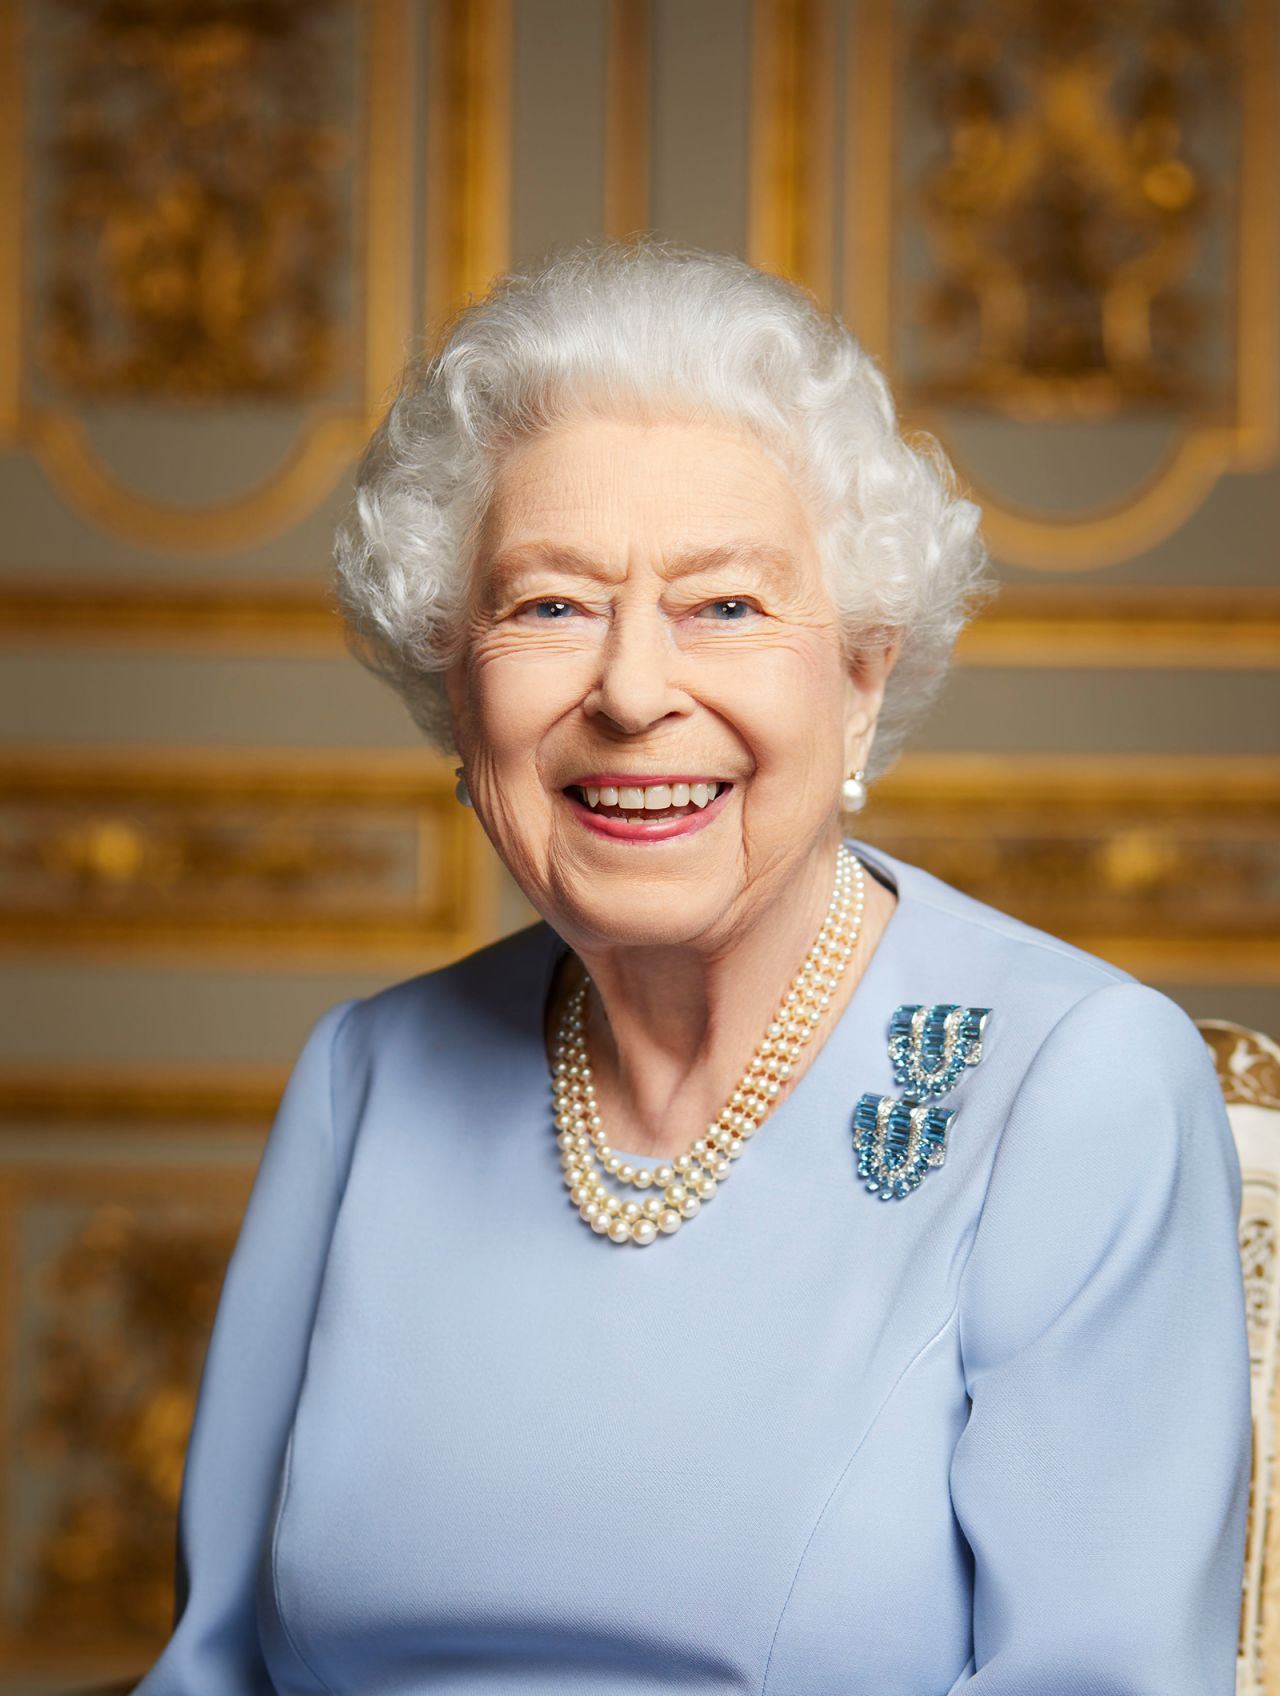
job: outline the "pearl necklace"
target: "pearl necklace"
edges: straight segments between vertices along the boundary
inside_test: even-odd
[[[714,1195],[783,1091],[797,1057],[829,1009],[840,978],[854,952],[860,934],[866,881],[858,856],[840,844],[833,893],[821,929],[718,1120],[681,1155],[650,1170],[621,1158],[608,1144],[598,1107],[585,1038],[585,1009],[589,978],[570,996],[558,1026],[553,1047],[552,1083],[555,1108],[554,1120],[566,1187],[585,1224],[612,1242],[648,1245],[660,1234],[672,1235]],[[604,1171],[639,1190],[660,1187],[663,1195],[626,1201],[609,1190],[596,1169],[597,1160]]]

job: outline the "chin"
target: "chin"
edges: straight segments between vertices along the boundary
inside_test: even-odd
[[[566,903],[568,922],[588,946],[685,946],[696,942],[717,926],[725,911],[725,902],[707,899],[709,893],[704,883],[686,892],[668,883],[638,875],[634,881],[618,879],[618,886],[610,896],[603,898],[594,892],[583,901]]]

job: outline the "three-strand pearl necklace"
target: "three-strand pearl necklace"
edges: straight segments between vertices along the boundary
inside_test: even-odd
[[[566,1187],[584,1222],[614,1243],[648,1245],[660,1234],[672,1235],[711,1198],[784,1090],[796,1060],[830,1008],[839,980],[854,952],[861,929],[865,890],[864,868],[856,855],[842,843],[838,851],[834,889],[821,929],[717,1121],[681,1155],[654,1168],[639,1167],[609,1147],[597,1102],[584,1031],[588,978],[570,995],[555,1034],[552,1067],[554,1119]],[[638,1190],[660,1189],[640,1202],[615,1195],[603,1180],[599,1168]]]

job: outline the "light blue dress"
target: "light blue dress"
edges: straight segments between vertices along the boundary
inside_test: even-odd
[[[453,965],[326,1011],[304,1045],[270,1136],[221,1298],[189,1450],[181,1508],[178,1621],[140,1696],[358,1696],[711,1693],[769,1696],[1232,1696],[1252,1437],[1247,1332],[1236,1234],[1241,1177],[1214,1070],[1192,1022],[1161,992],[863,842],[849,841],[900,898],[857,991],[819,1053],[697,1218],[647,1247],[611,1244],[581,1222],[562,1182],[542,1035],[545,995],[562,943],[540,922]],[[881,1201],[857,1176],[851,1113],[863,1091],[896,1093],[886,1038],[899,1003],[990,1006],[982,1059],[954,1085],[947,1157],[906,1198]]]

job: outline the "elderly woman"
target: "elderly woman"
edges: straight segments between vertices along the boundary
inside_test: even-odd
[[[845,330],[794,287],[735,259],[653,243],[582,248],[500,284],[459,316],[436,356],[412,364],[361,468],[356,513],[338,541],[340,595],[365,659],[400,688],[419,726],[461,758],[459,790],[541,920],[465,959],[326,1011],[309,1034],[271,1132],[221,1298],[188,1454],[181,1509],[177,1621],[144,1695],[745,1692],[776,1696],[1228,1696],[1232,1692],[1250,1462],[1249,1360],[1236,1234],[1241,1178],[1212,1065],[1190,1019],[1159,991],[840,829],[936,690],[958,630],[991,587],[975,521],[934,444],[901,440],[883,378]]]

